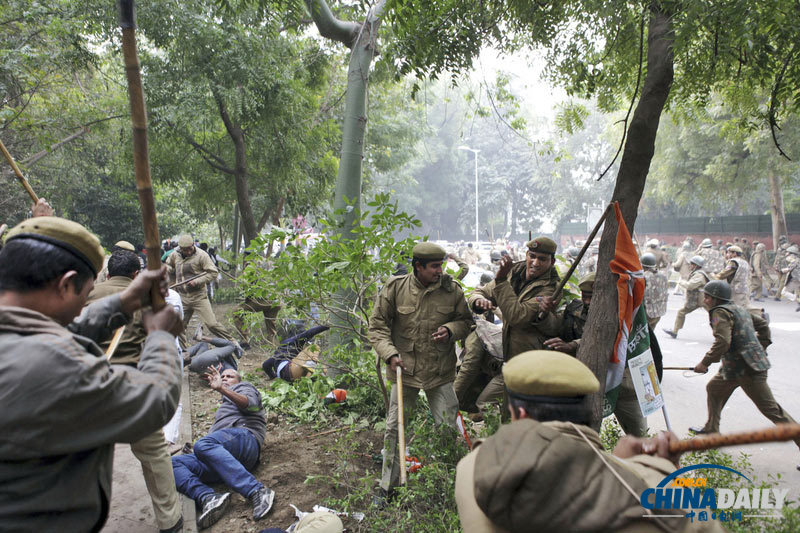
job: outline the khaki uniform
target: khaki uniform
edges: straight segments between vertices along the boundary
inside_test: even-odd
[[[763,245],[759,244],[750,259],[750,271],[751,275],[750,284],[750,289],[756,299],[761,299],[763,292],[765,287],[768,295],[772,287],[773,281],[768,271],[768,263],[766,255],[766,249]]]
[[[152,502],[157,524],[160,529],[166,529],[174,525],[181,516],[181,505],[175,482],[169,450],[164,434],[163,429],[159,429],[131,445],[131,451],[141,464],[146,486]],[[135,367],[139,361],[142,348],[147,336],[141,317],[141,312],[137,311],[126,326],[117,348],[111,359],[111,363],[124,364]],[[122,292],[133,280],[124,276],[114,276],[94,287],[87,299],[87,305],[108,296]],[[104,352],[110,343],[110,339],[98,344]]]
[[[12,531],[97,531],[107,519],[112,473],[113,445],[117,442],[136,442],[150,435],[168,422],[177,407],[180,394],[180,366],[174,338],[166,332],[153,332],[146,338],[137,368],[121,365],[109,365],[95,341],[108,340],[115,329],[127,323],[132,318],[122,312],[119,296],[111,296],[88,306],[74,322],[65,328],[43,314],[24,308],[0,307],[0,388],[5,394],[0,417],[0,522],[2,529]]]
[[[174,289],[180,294],[184,310],[184,327],[188,326],[189,322],[195,311],[199,314],[201,323],[208,329],[212,336],[234,341],[234,337],[228,331],[216,318],[207,295],[206,284],[215,280],[219,271],[207,253],[199,248],[195,247],[195,253],[185,259],[179,252],[171,253],[165,262],[170,273],[174,275],[176,284],[198,275],[204,274],[193,281],[193,288],[186,284],[182,285]],[[186,347],[186,336],[184,332],[180,336],[181,346]]]
[[[393,355],[399,355],[403,362],[403,383],[404,419],[407,423],[421,388],[425,391],[436,425],[445,423],[454,427],[458,403],[453,387],[456,366],[455,341],[466,338],[473,321],[461,288],[449,275],[442,276],[441,280],[426,287],[412,274],[390,278],[379,294],[370,319],[368,338],[378,356],[386,363]],[[384,446],[385,451],[382,471],[381,488],[387,491],[398,484],[400,467],[397,455],[397,425],[398,417],[396,376],[389,371],[387,365],[387,378],[392,384]],[[444,325],[451,333],[449,341],[434,343],[431,335]]]
[[[681,282],[686,291],[684,306],[678,311],[672,332],[676,333],[684,326],[686,315],[703,306],[703,295],[702,290],[707,282],[710,281],[708,274],[702,270],[698,269],[692,273],[687,282]]]
[[[540,309],[537,297],[552,296],[559,281],[558,275],[554,266],[540,277],[532,280],[525,280],[526,264],[522,261],[514,264],[508,278],[500,282],[494,280],[473,292],[469,299],[470,306],[477,312],[482,311],[474,308],[474,303],[479,298],[486,298],[501,309],[503,320],[503,352],[506,361],[520,353],[544,348],[544,340],[557,335],[560,327],[560,320],[555,313],[547,313],[540,321],[539,317]]]
[[[702,362],[706,366],[721,360],[722,365],[719,372],[707,384],[708,419],[703,430],[710,432],[719,432],[721,411],[735,389],[741,387],[763,415],[775,423],[795,423],[794,419],[776,402],[767,383],[767,372],[770,367],[765,348],[771,344],[771,335],[767,321],[761,317],[731,303],[713,307],[709,312],[710,322],[714,336],[714,342]],[[800,437],[794,441],[800,448]]]
[[[679,273],[680,279],[676,287],[675,294],[683,293],[680,281],[687,282],[691,274],[691,265],[690,260],[692,256],[689,250],[684,249],[678,252],[677,260],[672,265],[673,269]]]
[[[479,252],[472,247],[468,247],[464,249],[463,258],[466,263],[470,265],[474,265],[480,260],[480,256]]]
[[[787,251],[789,247],[789,243],[782,243],[776,253],[774,261],[774,266],[778,272],[778,284],[777,291],[775,296],[777,300],[782,299],[782,293],[788,279],[788,275],[783,273],[782,270],[788,266],[788,259],[789,255]]]
[[[476,329],[468,335],[464,343],[465,351],[464,356],[454,383],[454,390],[459,401],[459,408],[466,411],[471,409],[475,392],[470,394],[476,381],[484,374],[490,378],[489,383],[482,387],[474,403],[478,410],[482,411],[489,402],[503,400],[504,384],[502,373],[502,352],[497,358],[488,350]]]
[[[464,533],[499,533],[523,531],[581,531],[656,532],[670,531],[695,532],[725,532],[717,520],[703,522],[684,519],[684,510],[658,510],[656,514],[674,514],[681,518],[649,518],[638,500],[645,488],[654,487],[667,475],[675,471],[675,464],[662,458],[642,454],[622,460],[604,451],[598,434],[589,427],[561,422],[540,422],[524,418],[501,427],[496,434],[482,442],[458,463],[455,492],[460,520]],[[632,488],[633,494],[617,479],[615,472]]]
[[[652,247],[648,246],[645,253],[651,253],[655,255],[656,259],[656,267],[658,271],[668,271],[671,264],[668,254],[663,250],[657,247]]]
[[[588,317],[589,308],[584,305],[581,299],[576,298],[570,302],[565,306],[564,310],[559,316],[561,323],[560,331],[558,336],[569,345],[565,352],[575,356],[579,347],[584,327]]]
[[[668,289],[669,289],[667,276],[662,271],[654,271],[645,269],[644,273],[645,283],[645,292],[644,299],[648,325],[654,330],[662,315],[666,314],[667,309]]]
[[[725,269],[716,276],[719,280],[726,280],[731,286],[733,297],[733,302],[737,305],[746,309],[750,307],[750,291],[749,287],[750,269],[748,263],[743,259],[739,257],[735,257],[728,261]]]

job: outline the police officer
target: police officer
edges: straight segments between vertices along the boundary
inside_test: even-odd
[[[230,333],[217,319],[209,302],[206,288],[206,284],[215,280],[219,271],[207,253],[194,245],[194,241],[191,235],[185,234],[179,237],[177,253],[173,253],[168,256],[165,263],[170,273],[175,276],[175,280],[179,283],[199,275],[199,277],[176,288],[181,297],[184,310],[184,327],[187,326],[194,312],[197,311],[201,322],[208,329],[212,336],[235,342],[234,338]],[[186,337],[182,332],[180,339],[182,348],[186,346]]]
[[[698,373],[706,373],[710,364],[721,361],[722,365],[719,372],[706,384],[707,396],[708,418],[704,426],[689,428],[696,433],[715,433],[719,431],[721,412],[731,394],[740,387],[755,404],[761,413],[774,423],[795,423],[794,419],[776,402],[767,381],[767,372],[770,366],[765,349],[771,344],[771,335],[767,320],[732,303],[732,291],[730,285],[720,280],[712,280],[704,286],[704,304],[709,310],[709,316],[714,338],[713,344],[700,363],[693,370]],[[800,448],[800,437],[794,441]]]
[[[483,287],[475,290],[469,299],[470,306],[477,314],[500,307],[503,319],[503,350],[505,359],[508,360],[517,354],[532,349],[542,349],[545,340],[557,334],[561,323],[554,313],[555,305],[551,298],[559,281],[559,277],[555,265],[556,242],[541,235],[527,243],[528,250],[525,262],[515,262],[508,256],[504,257],[494,280]]]
[[[589,308],[591,303],[596,275],[594,272],[583,277],[579,282],[579,288],[581,292],[581,298],[573,300],[567,304],[561,316],[561,327],[559,336],[546,340],[544,344],[546,348],[573,355],[577,354],[584,327],[588,317]]]
[[[412,253],[413,273],[390,278],[379,294],[369,322],[368,338],[377,354],[387,365],[387,379],[392,383],[384,446],[385,451],[379,492],[374,499],[377,506],[384,506],[398,482],[401,465],[397,458],[398,420],[396,369],[402,367],[403,383],[404,420],[408,422],[420,389],[424,389],[436,425],[445,424],[455,427],[458,401],[453,388],[456,358],[454,342],[466,337],[473,322],[461,286],[448,275],[442,273],[442,264],[446,256],[445,250],[434,243],[421,242],[414,247]]]
[[[750,270],[749,264],[742,257],[742,251],[740,247],[735,245],[728,246],[726,253],[728,261],[724,270],[717,274],[716,278],[720,280],[726,280],[731,286],[733,293],[733,300],[735,304],[746,309],[751,305],[749,300],[750,292],[749,286]]]
[[[751,256],[750,261],[750,268],[751,276],[750,285],[751,295],[754,301],[763,301],[762,296],[765,288],[768,295],[773,285],[773,281],[768,272],[768,264],[765,244],[758,242],[754,242],[755,246],[755,250]]]
[[[645,515],[639,501],[644,488],[653,487],[676,468],[679,457],[668,452],[670,442],[679,440],[675,434],[663,433],[652,439],[626,437],[620,440],[612,454],[604,451],[598,433],[588,427],[590,416],[585,397],[599,390],[599,382],[586,365],[566,354],[550,351],[523,352],[503,367],[512,421],[480,443],[458,463],[455,492],[460,520],[464,533],[497,533],[531,531],[626,531],[649,532],[674,531],[724,531],[716,520],[692,523]],[[658,513],[681,517],[686,513],[679,509],[659,509]]]
[[[704,265],[703,269],[709,274],[712,275],[718,273],[724,266],[724,260],[718,250],[714,249],[711,239],[707,238],[701,242],[700,247],[696,250],[696,254],[704,258]]]
[[[649,327],[654,330],[661,317],[666,313],[668,294],[668,280],[666,275],[658,267],[657,257],[653,254],[648,252],[642,255],[641,262],[644,271],[645,285],[645,294],[644,296],[647,319]]]
[[[708,274],[703,270],[704,260],[701,256],[694,256],[689,261],[691,269],[689,279],[678,283],[686,289],[684,306],[678,311],[673,329],[664,329],[662,330],[673,338],[676,338],[679,330],[684,326],[686,315],[703,306],[703,298],[702,289],[710,279]]]

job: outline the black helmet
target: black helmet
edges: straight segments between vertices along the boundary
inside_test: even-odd
[[[648,267],[652,268],[656,267],[657,261],[656,256],[651,253],[644,253],[641,258],[641,263],[643,267]]]
[[[703,292],[707,295],[722,301],[728,302],[731,301],[732,293],[731,286],[726,281],[718,280],[714,280],[709,282],[703,287]]]

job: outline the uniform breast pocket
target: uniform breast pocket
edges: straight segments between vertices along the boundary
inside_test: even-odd
[[[396,320],[397,324],[403,328],[405,333],[411,337],[414,323],[413,325],[416,308],[415,306],[407,306],[401,305],[397,307]]]

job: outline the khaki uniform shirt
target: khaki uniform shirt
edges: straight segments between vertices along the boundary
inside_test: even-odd
[[[194,294],[206,291],[206,284],[210,283],[216,279],[218,275],[218,270],[213,261],[207,253],[198,247],[195,247],[195,253],[189,257],[185,258],[177,251],[169,255],[165,262],[170,273],[174,275],[176,284],[192,278],[197,275],[204,274],[193,281],[194,287],[190,287],[188,283],[175,288],[175,290],[181,294]]]
[[[680,283],[686,290],[684,307],[688,310],[694,310],[703,305],[703,295],[702,290],[706,284],[710,281],[708,274],[704,271],[700,269],[693,271],[688,280]]]
[[[142,320],[141,311],[136,311],[133,315],[131,321],[126,325],[118,346],[111,359],[111,363],[124,364],[136,364],[139,360],[141,348],[147,336]],[[94,286],[87,299],[87,305],[106,297],[122,292],[133,280],[124,276],[114,276],[105,281]],[[110,339],[98,344],[104,352],[110,343]]]
[[[147,337],[137,369],[119,365],[109,365],[95,342],[108,339],[114,330],[131,320],[121,311],[119,296],[112,296],[85,307],[79,318],[66,329],[45,315],[26,308],[0,307],[0,389],[3,399],[0,421],[0,529],[11,531],[97,531],[106,520],[109,505],[114,442],[137,442],[168,422],[176,409],[180,394],[180,364],[173,336],[165,332],[153,332]]]
[[[671,514],[680,518],[660,518],[662,529],[654,523],[657,518],[646,517],[638,499],[643,489],[653,487],[678,468],[667,459],[646,455],[639,455],[625,459],[618,458],[603,450],[598,434],[589,427],[561,422],[540,422],[530,419],[521,419],[502,426],[496,434],[477,444],[475,449],[459,462],[456,473],[455,496],[464,533],[543,531],[610,531],[631,533],[672,531],[695,532],[725,531],[716,520],[705,522],[685,520],[683,510],[659,509],[656,514]],[[611,470],[615,471],[634,490],[632,495]]]
[[[514,280],[525,276],[526,266],[525,260],[514,264],[508,278],[500,282],[494,280],[473,292],[469,299],[470,306],[477,312],[482,312],[474,307],[475,301],[479,298],[487,299],[500,308],[503,318],[503,350],[506,361],[520,353],[531,350],[543,349],[545,340],[558,335],[561,322],[555,313],[547,313],[539,320],[540,306],[537,298],[553,295],[559,281],[558,274],[554,266],[541,276],[526,284],[518,294],[512,286]]]
[[[448,275],[443,275],[440,281],[425,287],[419,281],[413,273],[390,278],[379,294],[369,322],[368,338],[379,357],[385,361],[396,355],[400,356],[404,364],[403,379],[404,386],[429,389],[454,381],[456,364],[455,341],[466,338],[473,324],[472,315],[467,306],[461,286]],[[431,335],[444,325],[451,333],[449,340],[442,342],[434,342]],[[387,368],[387,380],[394,382],[396,378]]]

